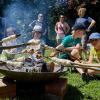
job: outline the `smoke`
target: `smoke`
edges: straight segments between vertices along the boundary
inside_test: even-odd
[[[16,28],[19,32],[19,33],[23,35],[24,33],[24,35],[30,33],[31,31],[30,27],[29,26],[29,25],[32,21],[37,19],[37,17],[38,13],[42,13],[46,16],[48,13],[49,9],[49,5],[47,1],[49,0],[10,0],[10,4],[7,5],[4,10],[4,18],[6,19],[5,23],[6,25],[5,29],[6,28],[11,26]],[[28,41],[31,37],[29,34],[28,36],[20,37],[24,39],[21,39],[21,42],[25,42]]]

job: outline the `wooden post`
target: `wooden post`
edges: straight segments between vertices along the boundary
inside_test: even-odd
[[[0,78],[0,99],[3,98],[12,98],[16,96],[16,84],[12,81],[8,79],[1,77]]]

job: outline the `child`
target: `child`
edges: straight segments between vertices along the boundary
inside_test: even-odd
[[[88,63],[100,63],[100,33],[95,32],[97,33],[92,33],[89,38],[90,42],[91,43],[93,47],[91,47],[90,51],[90,55]],[[89,75],[93,75],[100,74],[100,67],[99,69],[98,67],[99,71],[89,70],[88,68],[88,73]]]
[[[59,58],[63,59],[67,59],[74,60],[77,58],[78,60],[80,58],[79,53],[81,46],[81,39],[83,36],[85,32],[85,27],[82,25],[78,24],[74,26],[73,25],[72,35],[69,35],[65,37],[61,44],[56,47],[57,50],[61,50],[64,51],[64,52],[60,54]],[[58,52],[54,52],[56,53],[52,53],[51,56],[55,56]]]
[[[79,8],[78,10],[78,14],[79,18],[76,19],[75,24],[76,25],[77,24],[81,24],[85,26],[86,28],[86,32],[87,30],[86,35],[84,38],[83,44],[83,48],[86,49],[86,46],[88,38],[90,34],[89,31],[90,33],[90,31],[94,26],[96,22],[95,21],[95,20],[90,17],[86,16],[86,8]]]
[[[88,63],[91,63],[89,64],[94,63],[100,63],[100,33],[94,32],[96,33],[92,33],[89,37],[89,40],[92,45],[91,49],[90,50],[90,54]],[[87,69],[89,70],[85,70],[83,69],[77,68],[78,72],[82,75],[82,79],[85,80],[90,79],[88,78],[93,79],[95,78],[93,76],[97,74],[100,74],[100,68],[96,68],[98,69],[98,71]]]
[[[14,49],[3,50],[2,53],[1,60],[10,60],[14,58],[16,51],[17,53],[17,48],[12,48]],[[15,35],[16,34],[15,29],[16,28],[10,27],[9,26],[6,30],[7,36]],[[10,46],[17,45],[17,43],[16,38],[15,40],[7,41],[1,44],[4,46]]]

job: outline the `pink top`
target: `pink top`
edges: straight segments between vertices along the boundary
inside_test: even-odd
[[[57,34],[57,35],[62,36],[64,36],[69,30],[70,29],[67,23],[66,22],[62,23],[61,22],[57,22],[55,30]]]

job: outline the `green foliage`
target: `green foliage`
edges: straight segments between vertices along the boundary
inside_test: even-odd
[[[59,17],[62,13],[64,16],[67,10],[67,7],[65,6],[58,5],[60,6],[52,6],[52,9],[51,7],[49,17],[51,21],[51,24],[55,25],[55,24],[59,19]]]

